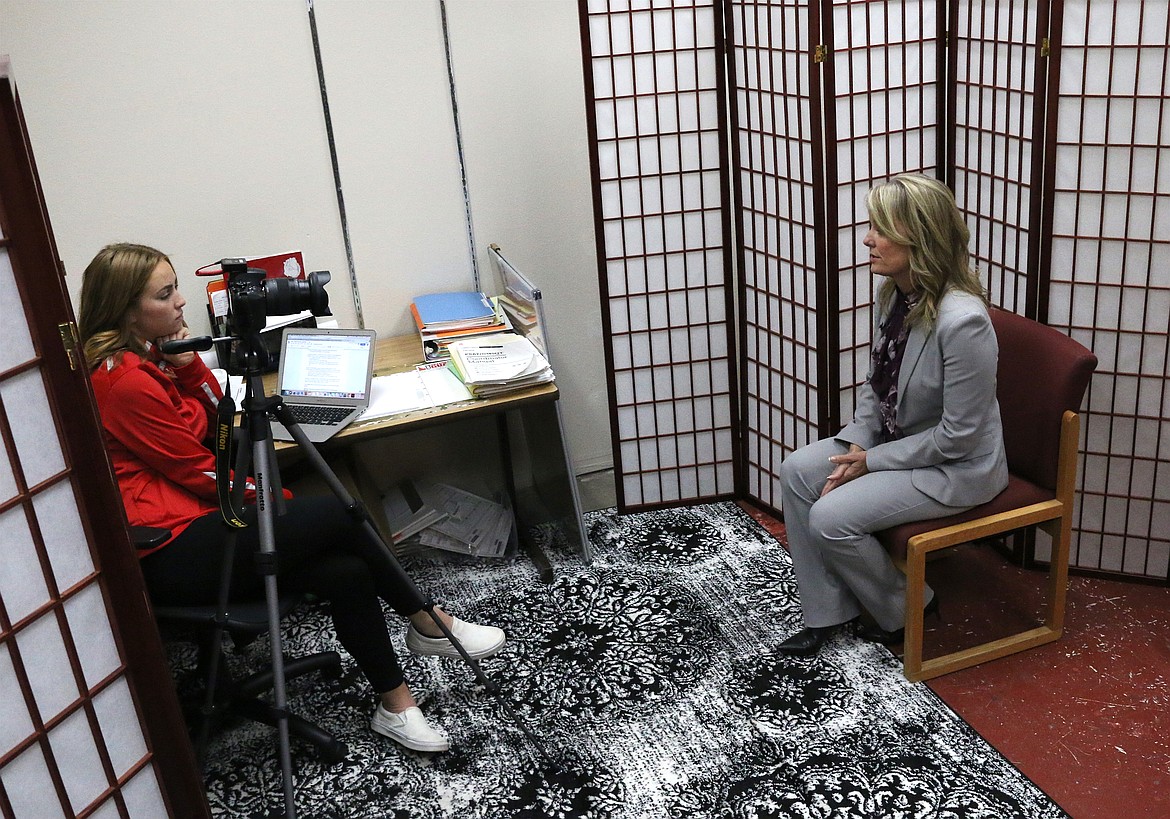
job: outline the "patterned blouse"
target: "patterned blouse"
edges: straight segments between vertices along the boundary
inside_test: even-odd
[[[882,427],[879,431],[879,444],[899,439],[904,435],[897,423],[898,379],[910,328],[904,320],[920,299],[917,293],[905,294],[897,290],[894,302],[889,313],[881,324],[879,341],[872,351],[872,372],[870,383],[879,401],[879,413]]]

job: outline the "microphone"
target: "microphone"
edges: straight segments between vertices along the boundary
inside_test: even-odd
[[[215,342],[228,341],[231,337],[219,338],[213,338],[209,336],[199,336],[163,342],[158,345],[160,352],[165,355],[169,355],[193,351],[207,351]]]

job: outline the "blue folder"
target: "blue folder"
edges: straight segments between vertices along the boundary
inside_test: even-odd
[[[416,297],[413,301],[423,324],[428,327],[439,325],[489,319],[494,319],[495,311],[489,298],[481,292],[462,291],[430,294]]]

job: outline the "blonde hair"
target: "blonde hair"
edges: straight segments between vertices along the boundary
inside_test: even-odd
[[[160,262],[171,262],[163,252],[147,246],[129,243],[117,243],[106,246],[98,253],[84,271],[80,299],[79,330],[86,360],[91,370],[112,355],[119,355],[127,349],[143,356],[146,352],[142,343],[129,330],[129,311],[140,299],[153,272]]]
[[[950,189],[936,179],[919,174],[901,174],[871,189],[866,199],[871,225],[887,239],[909,248],[910,280],[920,299],[907,318],[908,323],[924,322],[929,326],[936,321],[939,302],[948,290],[955,289],[987,299],[978,275],[971,267],[968,246],[970,235]],[[879,288],[878,297],[882,312],[888,310],[893,300],[896,286],[892,279],[886,279]]]

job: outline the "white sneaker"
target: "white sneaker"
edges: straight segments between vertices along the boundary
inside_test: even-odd
[[[502,629],[492,626],[485,626],[468,623],[453,617],[450,631],[470,657],[477,659],[492,656],[503,648],[506,642],[506,636]],[[450,640],[445,637],[434,638],[423,635],[411,624],[408,629],[406,639],[408,649],[415,654],[459,658],[460,654]]]
[[[409,749],[422,752],[440,752],[449,750],[449,742],[446,736],[432,728],[418,707],[411,707],[400,713],[389,712],[380,703],[371,720],[371,729],[377,733],[390,738]]]

